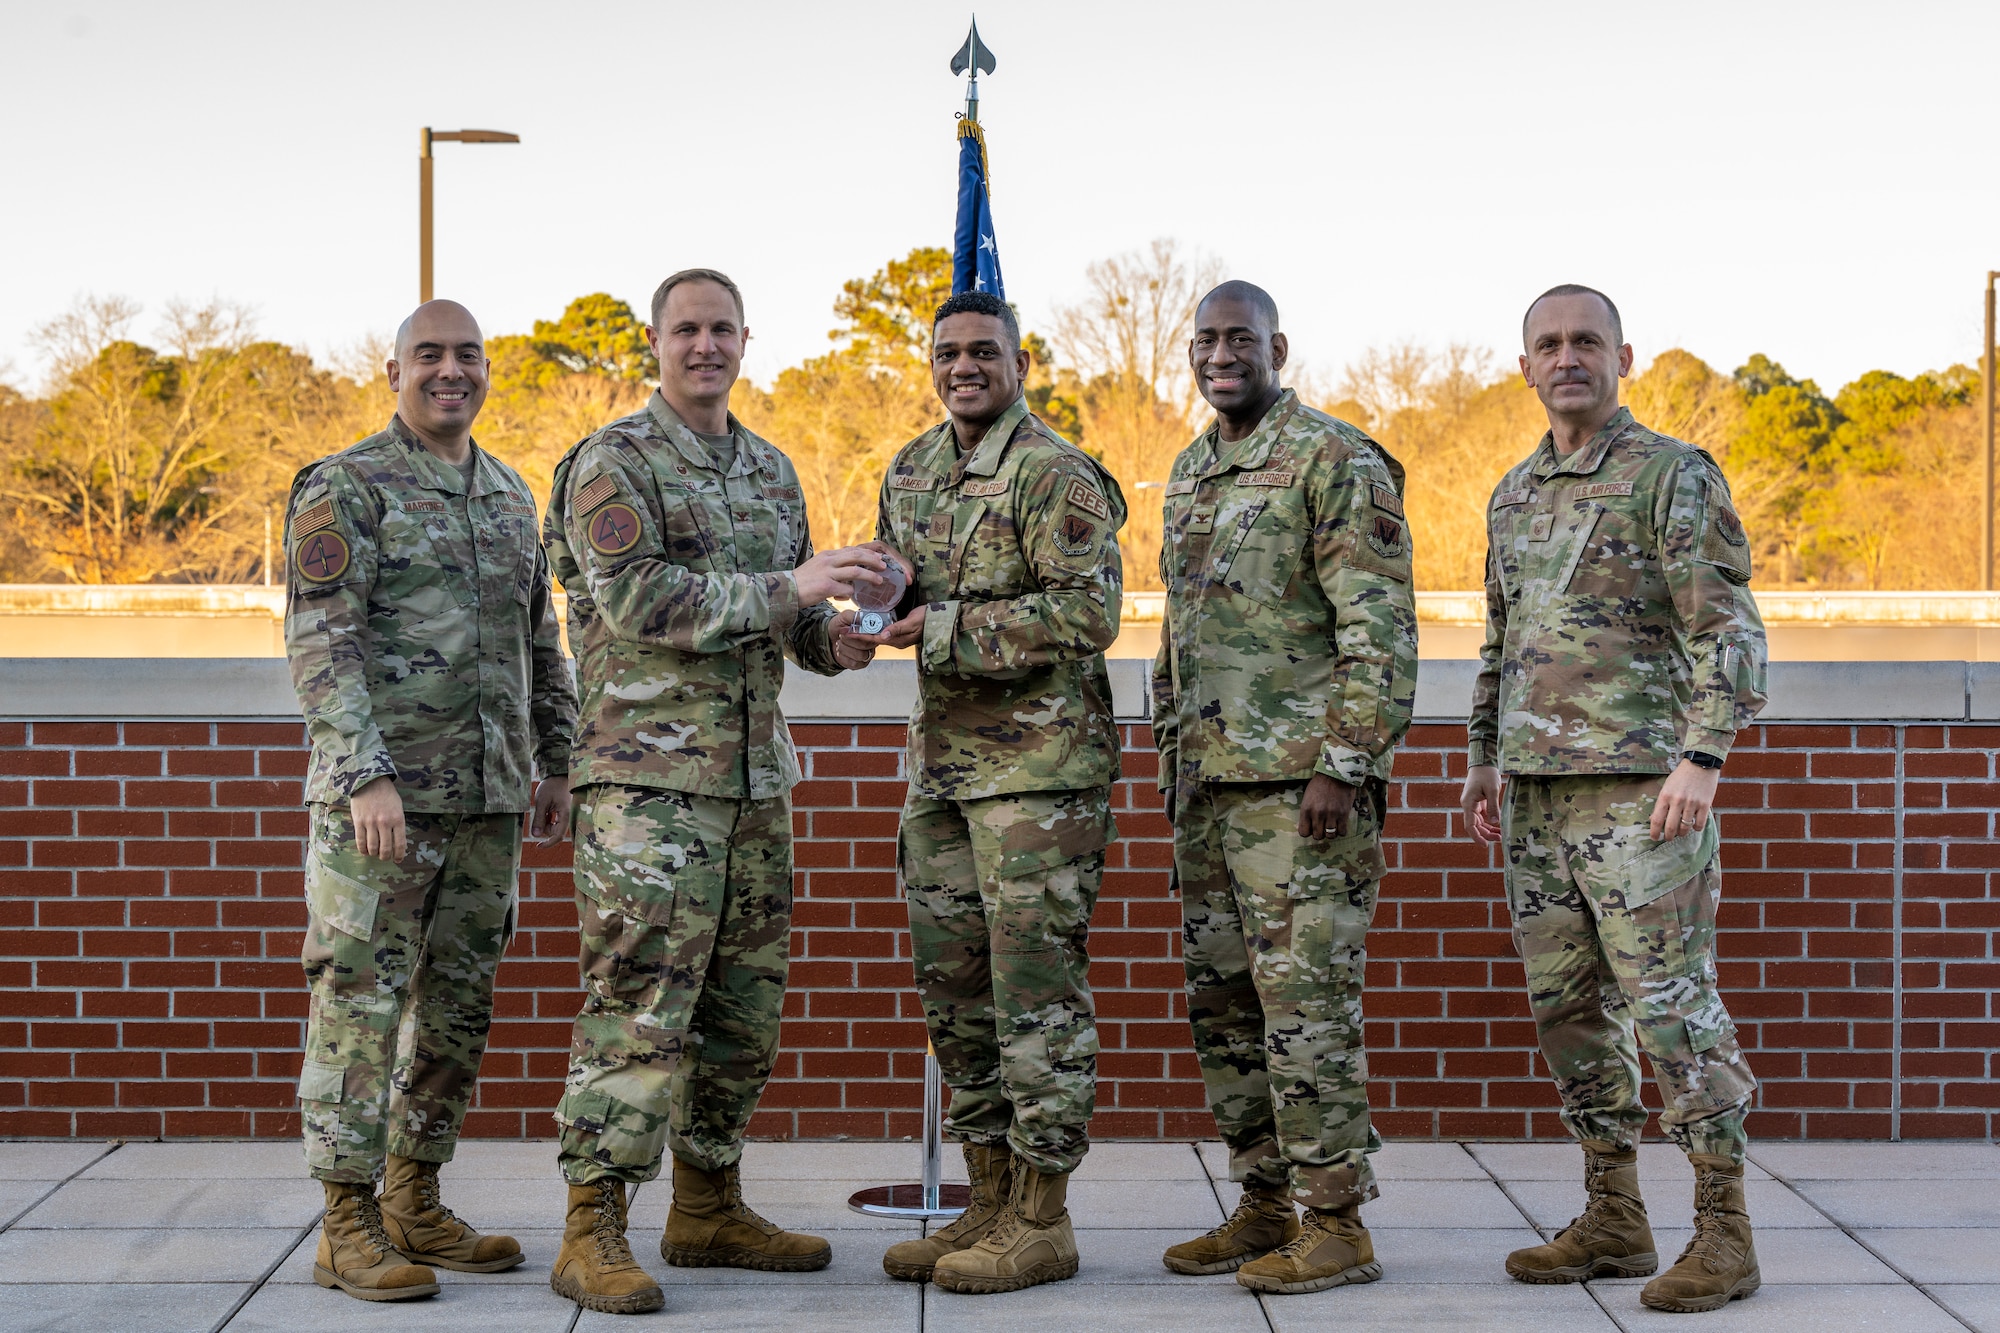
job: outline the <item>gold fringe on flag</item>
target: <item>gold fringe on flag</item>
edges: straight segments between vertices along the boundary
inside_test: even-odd
[[[957,123],[957,134],[959,138],[972,138],[979,144],[983,176],[989,200],[991,196],[991,175],[986,143],[982,124],[976,120],[961,116]]]

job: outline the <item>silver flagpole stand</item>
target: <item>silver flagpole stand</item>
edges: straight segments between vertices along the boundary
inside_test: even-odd
[[[933,1050],[927,1048],[924,1070],[924,1099],[921,1174],[921,1183],[875,1186],[857,1192],[848,1199],[850,1209],[871,1216],[936,1219],[955,1217],[970,1206],[970,1190],[967,1186],[942,1184],[942,1093],[941,1072]]]

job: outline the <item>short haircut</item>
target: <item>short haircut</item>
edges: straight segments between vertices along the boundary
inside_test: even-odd
[[[1249,304],[1265,317],[1268,323],[1268,333],[1280,332],[1279,312],[1274,299],[1262,288],[1244,280],[1230,280],[1219,284],[1202,297],[1196,308],[1197,324],[1200,311],[1211,300],[1219,298],[1239,300]]]
[[[1011,306],[1004,300],[990,292],[973,290],[954,294],[936,308],[933,320],[933,329],[949,316],[965,313],[975,313],[995,317],[1001,321],[1010,344],[1017,350],[1021,344],[1021,333],[1017,316]]]
[[[690,281],[708,281],[723,287],[733,299],[740,323],[745,321],[745,307],[740,289],[728,276],[717,270],[708,268],[688,268],[673,273],[660,284],[653,295],[650,308],[651,322],[657,330],[669,295],[675,287]]]
[[[1522,337],[1524,348],[1527,342],[1527,328],[1534,309],[1545,299],[1562,296],[1593,296],[1603,303],[1611,317],[1614,345],[1623,345],[1622,320],[1616,305],[1607,295],[1593,288],[1579,284],[1565,283],[1551,288],[1536,298],[1524,312],[1522,328]]]

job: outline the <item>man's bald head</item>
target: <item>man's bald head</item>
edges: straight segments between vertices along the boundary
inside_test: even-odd
[[[418,343],[436,343],[448,349],[468,341],[483,346],[483,334],[470,311],[456,301],[437,299],[419,305],[399,326],[394,343],[394,358],[400,362],[407,361]]]
[[[1266,334],[1280,333],[1279,312],[1274,299],[1261,287],[1243,280],[1229,280],[1220,284],[1203,296],[1196,309],[1196,324],[1200,325],[1203,308],[1219,299],[1243,303],[1253,309],[1267,322]]]

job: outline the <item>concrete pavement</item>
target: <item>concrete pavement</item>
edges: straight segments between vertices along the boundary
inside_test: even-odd
[[[780,1223],[830,1235],[836,1256],[828,1271],[800,1276],[668,1267],[656,1253],[669,1195],[664,1181],[639,1188],[633,1203],[633,1249],[668,1291],[665,1312],[631,1319],[580,1312],[546,1288],[565,1198],[550,1143],[467,1142],[444,1172],[447,1202],[482,1229],[516,1234],[529,1258],[509,1274],[440,1274],[440,1296],[408,1305],[369,1305],[314,1286],[310,1271],[321,1198],[293,1143],[162,1143],[0,1142],[0,1329],[87,1333],[306,1333],[392,1329],[402,1333],[588,1333],[649,1327],[723,1330],[907,1330],[911,1333],[1324,1330],[1641,1330],[2000,1331],[2000,1148],[1991,1143],[1766,1143],[1754,1147],[1749,1196],[1764,1278],[1762,1292],[1715,1315],[1670,1317],[1640,1307],[1637,1280],[1533,1288],[1506,1279],[1504,1253],[1558,1230],[1582,1205],[1579,1152],[1569,1144],[1393,1143],[1376,1158],[1383,1196],[1364,1210],[1385,1274],[1379,1283],[1300,1297],[1259,1297],[1222,1278],[1177,1278],[1159,1263],[1163,1247],[1219,1223],[1236,1198],[1219,1144],[1100,1143],[1069,1193],[1084,1264],[1078,1279],[1005,1296],[968,1297],[887,1279],[878,1263],[883,1246],[916,1228],[857,1216],[844,1203],[856,1188],[914,1178],[918,1150],[911,1144],[753,1143],[745,1154],[746,1196]],[[1674,1148],[1650,1144],[1642,1153],[1642,1179],[1664,1260],[1687,1240],[1692,1174]]]

